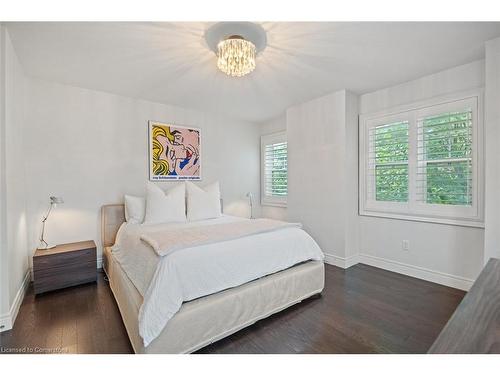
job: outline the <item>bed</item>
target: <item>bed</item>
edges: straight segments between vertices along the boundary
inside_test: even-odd
[[[159,335],[146,345],[139,332],[139,315],[144,298],[127,274],[111,249],[120,227],[125,220],[124,213],[124,206],[120,204],[102,206],[101,214],[103,255],[103,267],[109,280],[110,286],[118,306],[131,343],[135,353],[190,353],[225,337],[258,321],[312,296],[320,294],[324,286],[324,265],[322,260],[308,260],[249,282],[183,303],[179,310],[169,320]]]

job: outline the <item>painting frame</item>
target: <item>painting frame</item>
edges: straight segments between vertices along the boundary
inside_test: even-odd
[[[174,123],[150,120],[148,122],[148,162],[149,180],[158,182],[165,181],[200,181],[202,178],[202,134],[201,129],[193,126],[179,125]],[[162,128],[167,128],[169,133],[171,128],[178,133],[187,130],[190,132],[198,132],[198,143],[196,146],[197,156],[193,163],[189,163],[190,158],[181,159],[184,161],[188,160],[189,168],[196,171],[194,174],[180,174],[180,173],[184,167],[180,167],[176,160],[182,160],[180,159],[175,159],[173,168],[166,160],[163,162],[169,165],[169,170],[174,169],[167,174],[163,173],[159,174],[155,172],[155,154],[153,144],[158,144],[158,141],[155,142],[153,129],[154,130],[154,126]],[[172,146],[182,146],[174,143]],[[188,146],[190,150],[193,147]],[[191,158],[194,156],[191,153]]]

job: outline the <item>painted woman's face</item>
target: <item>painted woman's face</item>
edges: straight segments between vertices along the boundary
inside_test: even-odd
[[[194,149],[197,153],[199,150],[199,132],[187,129],[179,128],[171,132],[174,136],[174,140],[175,144],[182,145],[187,149],[187,157],[190,157],[193,152],[189,149]]]

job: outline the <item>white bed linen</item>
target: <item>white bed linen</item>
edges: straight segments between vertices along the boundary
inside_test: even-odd
[[[226,223],[221,223],[184,228],[171,228],[159,231],[151,232],[141,235],[140,239],[151,246],[159,256],[164,256],[169,253],[191,247],[207,245],[220,242],[233,240],[244,237],[277,230],[286,227],[295,227],[302,228],[301,224],[295,223],[288,223],[281,221],[269,219],[257,219]]]
[[[140,240],[141,235],[150,231],[158,231],[165,228],[193,226],[232,222],[245,219],[225,215],[219,218],[190,223],[150,225],[123,224],[118,233],[116,244],[113,248],[113,252],[127,275],[144,298],[139,315],[139,332],[146,346],[159,335],[169,320],[180,308],[184,301],[188,301],[227,289],[288,268],[298,263],[309,260],[323,260],[323,254],[316,242],[304,231],[296,227],[287,227],[271,232],[262,233],[228,241],[183,249],[159,258],[152,248]]]

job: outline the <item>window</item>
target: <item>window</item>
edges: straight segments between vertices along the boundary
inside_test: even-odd
[[[287,188],[287,142],[285,133],[277,133],[268,135],[261,136],[261,179],[262,183],[261,192],[261,203],[264,205],[269,205],[286,206]]]
[[[448,112],[417,119],[418,143],[418,161],[417,184],[419,201],[431,204],[442,204],[472,206],[472,110],[466,110],[459,112]]]
[[[406,202],[408,199],[408,121],[402,121],[400,122],[379,125],[370,129],[370,137],[373,145],[371,153],[373,169],[375,180],[375,199],[378,201],[385,201]]]
[[[481,128],[478,113],[480,94],[463,99],[434,102],[401,111],[394,111],[390,114],[360,116],[360,214],[475,226],[482,226],[483,217],[482,202],[482,158],[478,150],[482,149]]]

